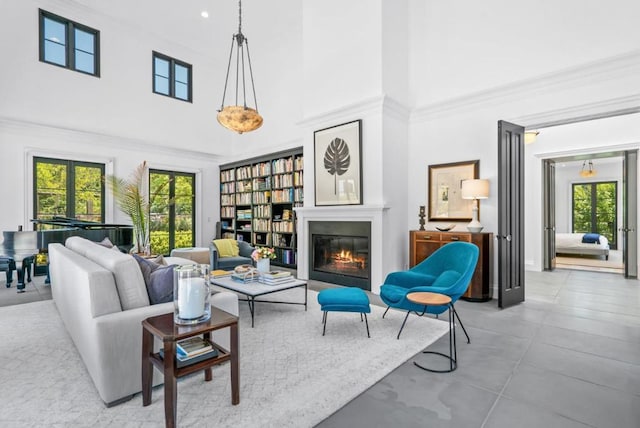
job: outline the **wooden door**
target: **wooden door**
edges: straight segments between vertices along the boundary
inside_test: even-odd
[[[543,243],[544,255],[543,266],[545,271],[551,271],[555,269],[556,265],[556,254],[555,237],[556,223],[555,200],[555,161],[546,158],[543,162]]]
[[[499,120],[498,125],[498,232],[496,237],[498,245],[498,304],[502,309],[524,301],[525,295],[524,270],[524,177],[524,127]]]

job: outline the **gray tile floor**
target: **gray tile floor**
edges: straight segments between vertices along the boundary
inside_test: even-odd
[[[433,367],[446,366],[446,360],[420,354],[411,359],[320,424],[319,428],[342,427],[484,427],[488,428],[539,427],[571,427],[640,428],[640,281],[624,279],[621,275],[569,270],[550,272],[526,272],[526,302],[502,311],[494,301],[484,303],[458,302],[456,307],[471,338],[471,344],[466,344],[462,331],[458,328],[458,352],[459,368],[453,373],[439,374],[422,371],[413,365],[414,360]],[[448,335],[427,348],[448,353]],[[412,328],[410,318],[406,328]]]
[[[343,427],[456,427],[526,427],[575,427],[640,428],[640,280],[625,280],[621,275],[580,271],[558,270],[551,273],[526,272],[526,302],[511,308],[500,311],[495,300],[485,303],[457,302],[456,307],[471,337],[471,344],[466,344],[462,331],[458,329],[458,370],[448,374],[429,373],[416,368],[411,362],[418,361],[433,367],[446,366],[446,361],[420,354],[411,359],[320,424],[318,428]],[[44,277],[35,277],[24,293],[16,294],[15,283],[7,290],[2,274],[0,280],[0,306],[10,305],[51,298],[50,286],[44,285]],[[427,349],[448,352],[448,339],[446,335]],[[321,289],[331,285],[310,281],[310,288]],[[372,303],[382,304],[377,296],[372,296]],[[406,328],[414,328],[410,317]]]

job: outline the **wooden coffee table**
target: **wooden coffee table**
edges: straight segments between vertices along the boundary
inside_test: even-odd
[[[455,327],[455,317],[459,318],[456,313],[450,297],[443,294],[431,292],[414,292],[406,295],[407,299],[413,303],[420,305],[424,305],[424,311],[421,315],[425,314],[428,306],[448,306],[449,336],[449,355],[434,351],[423,351],[422,354],[434,354],[443,356],[449,360],[450,366],[448,370],[437,370],[428,368],[421,365],[414,361],[414,365],[426,371],[441,373],[453,372],[457,367],[457,353]],[[468,335],[467,338],[470,343]]]
[[[148,318],[142,321],[143,333],[142,356],[142,381],[143,407],[151,404],[153,376],[153,365],[164,372],[164,399],[166,427],[175,427],[177,410],[177,379],[201,370],[205,372],[205,381],[213,380],[211,367],[230,360],[232,405],[239,405],[239,352],[238,329],[238,317],[211,306],[211,320],[194,325],[174,325],[174,312]],[[211,332],[226,327],[230,327],[230,351],[213,342],[214,347],[218,350],[218,356],[180,368],[176,367],[176,342],[186,338],[202,334],[206,340],[211,340]],[[164,360],[159,354],[153,352],[154,335],[163,342]]]

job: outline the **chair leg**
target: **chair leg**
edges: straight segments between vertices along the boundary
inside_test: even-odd
[[[383,314],[382,318],[384,319],[385,316],[390,308],[390,307],[389,305]]]
[[[454,316],[454,323],[456,317],[462,328],[464,333],[467,338],[467,342],[469,345],[470,341],[470,338],[456,310],[453,304],[451,304],[451,306]]]
[[[321,335],[325,336],[326,327],[327,313],[329,312],[325,311],[324,310],[323,323],[323,334]]]
[[[365,312],[364,314],[364,320],[366,325],[367,333],[368,338],[370,338],[370,334],[369,330],[367,316]],[[363,314],[361,312],[361,318]]]
[[[408,317],[410,313],[410,311],[407,311],[407,313],[404,319],[399,332],[397,336],[398,341],[399,340],[401,333],[404,327]]]

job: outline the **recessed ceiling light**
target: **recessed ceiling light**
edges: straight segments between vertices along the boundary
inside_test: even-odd
[[[202,10],[201,15],[203,18],[207,18],[209,17],[209,13],[207,11],[203,11]]]

